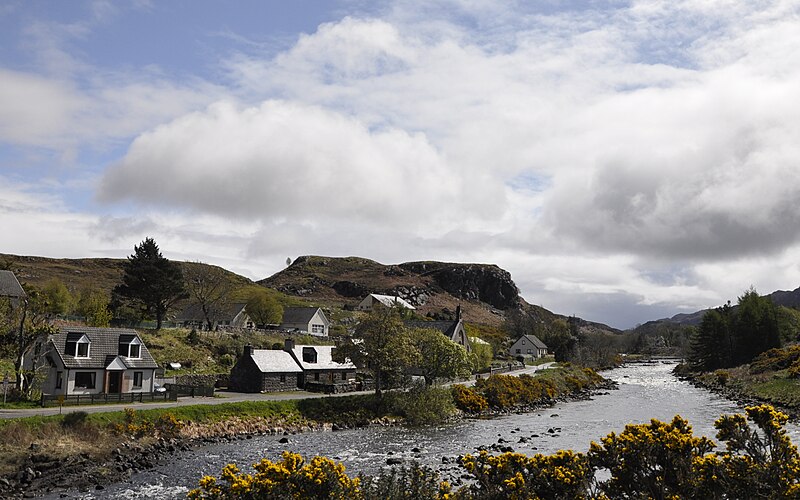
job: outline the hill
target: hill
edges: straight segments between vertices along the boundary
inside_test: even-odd
[[[96,288],[110,296],[112,290],[122,279],[124,259],[98,258],[66,259],[60,259],[32,256],[22,256],[7,254],[0,254],[0,268],[7,268],[14,272],[20,283],[41,287],[49,281],[55,279],[62,282],[73,295],[84,288]],[[234,289],[255,285],[250,279],[226,270],[225,275]],[[208,264],[193,262],[179,262],[184,269],[195,266],[204,266],[215,267]]]
[[[303,256],[296,259],[289,267],[257,283],[287,294],[305,298],[334,307],[355,307],[369,292],[402,297],[416,307],[418,314],[434,318],[450,318],[460,305],[466,322],[499,327],[510,312],[523,312],[546,328],[556,320],[565,318],[540,306],[528,304],[519,294],[519,290],[508,272],[493,264],[457,263],[422,261],[390,265],[359,257],[342,257]],[[605,325],[580,319],[580,328],[595,332],[619,333],[619,331]]]

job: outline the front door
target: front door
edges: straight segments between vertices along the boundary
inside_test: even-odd
[[[121,391],[121,384],[122,372],[117,371],[109,372],[109,378],[108,393],[119,394]]]

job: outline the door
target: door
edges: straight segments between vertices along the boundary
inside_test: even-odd
[[[121,384],[122,372],[117,371],[109,372],[109,380],[108,393],[119,394],[121,391]]]

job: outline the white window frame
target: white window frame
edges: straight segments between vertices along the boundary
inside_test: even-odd
[[[75,355],[74,357],[83,359],[90,358],[91,341],[84,341],[82,339],[76,342]],[[85,355],[80,355],[81,346],[86,345],[86,351]]]

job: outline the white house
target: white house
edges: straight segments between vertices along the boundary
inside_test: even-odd
[[[512,356],[519,356],[536,358],[545,357],[548,353],[548,348],[543,342],[534,335],[525,335],[518,339],[510,348],[508,353]]]
[[[392,296],[376,294],[370,294],[358,304],[357,309],[361,311],[371,311],[376,307],[390,307],[399,306],[411,310],[415,310],[415,307],[405,300],[397,296]]]
[[[49,366],[47,377],[42,387],[42,393],[57,395],[73,395],[135,393],[154,392],[154,374],[158,366],[135,330],[115,328],[71,327],[60,327],[59,332],[49,337],[43,353]]]
[[[319,336],[328,336],[330,326],[330,322],[320,308],[310,307],[285,307],[283,314],[283,319],[280,328],[284,330],[296,330],[300,332],[306,332],[312,335]]]

